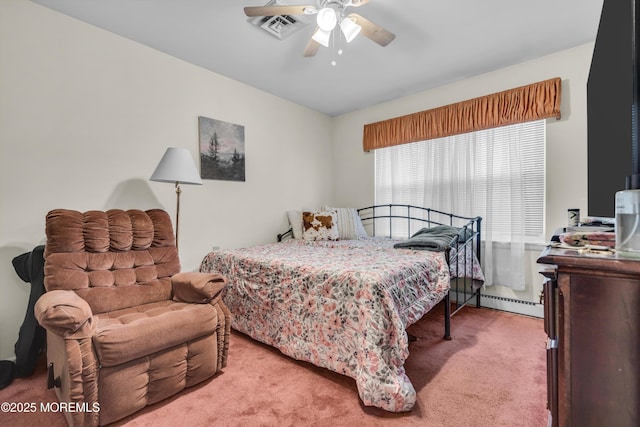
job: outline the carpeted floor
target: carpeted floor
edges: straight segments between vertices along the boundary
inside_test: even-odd
[[[537,427],[546,425],[546,407],[545,338],[542,320],[488,309],[465,308],[452,318],[452,341],[443,341],[442,308],[437,307],[408,330],[419,339],[410,345],[411,354],[405,365],[407,373],[418,393],[418,401],[412,412],[397,414],[363,406],[358,397],[355,380],[290,358],[239,333],[232,332],[228,366],[214,378],[116,423],[120,426],[353,426],[392,426]],[[0,391],[0,402],[56,402],[54,391],[47,390],[44,362],[35,376],[14,380],[12,385]],[[37,412],[33,413],[0,413],[0,425],[23,426],[64,426],[62,414]]]

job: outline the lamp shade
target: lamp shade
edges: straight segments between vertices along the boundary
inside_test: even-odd
[[[153,181],[187,184],[202,185],[202,182],[191,155],[187,149],[170,147],[166,151],[149,180]]]
[[[346,40],[348,44],[358,35],[362,28],[361,26],[356,23],[349,17],[346,17],[341,21],[340,26],[341,30]]]
[[[314,40],[325,47],[329,47],[329,44],[331,35],[331,31],[325,31],[320,28],[318,28],[311,38]]]
[[[333,30],[337,24],[337,18],[336,11],[331,8],[323,8],[318,11],[317,16],[317,24],[319,28],[323,30],[328,32]]]

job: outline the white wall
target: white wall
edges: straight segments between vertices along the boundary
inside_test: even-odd
[[[237,247],[274,241],[276,233],[287,229],[285,210],[329,203],[332,189],[330,145],[331,118],[57,13],[25,0],[1,0],[0,5],[0,266],[0,359],[14,358],[14,345],[25,314],[30,286],[18,278],[11,264],[12,258],[44,242],[44,217],[50,209],[165,208],[175,219],[175,194],[173,185],[147,181],[167,147],[176,146],[190,149],[195,161],[198,157],[198,115],[205,116],[245,126],[246,162],[246,182],[206,180],[203,186],[182,185],[180,221],[180,254],[184,270],[194,270],[212,246]]]
[[[373,154],[362,152],[362,126],[366,124],[558,76],[563,80],[562,120],[549,120],[548,124],[546,235],[566,222],[566,208],[578,207],[586,211],[587,190],[586,127],[586,81],[593,45],[588,45],[334,118],[327,117],[24,0],[1,0],[0,5],[0,266],[0,280],[3,296],[0,300],[0,359],[11,358],[28,299],[29,287],[16,276],[10,260],[44,242],[44,217],[51,208],[91,209],[163,207],[175,218],[175,193],[172,185],[147,181],[167,146],[188,147],[197,160],[197,117],[201,115],[246,126],[246,182],[206,181],[204,186],[184,186],[181,200],[180,253],[184,270],[194,270],[212,246],[237,247],[272,241],[274,232],[288,227],[284,213],[287,209],[322,205],[365,206],[373,203]],[[534,301],[541,281],[534,263],[539,251],[530,251],[530,288],[519,294],[503,288],[487,291]]]
[[[556,77],[562,78],[562,89],[561,120],[549,119],[547,125],[546,175],[547,179],[546,207],[545,211],[546,237],[550,238],[554,230],[566,224],[566,212],[568,208],[577,207],[583,212],[587,212],[587,134],[586,85],[593,49],[593,42],[541,58],[381,104],[334,118],[333,125],[334,203],[338,205],[367,206],[374,202],[374,154],[362,152],[362,132],[365,124],[416,112]],[[541,247],[531,247],[527,254],[529,261],[527,290],[518,293],[503,287],[488,287],[486,293],[536,302],[541,286],[542,278],[537,272],[536,260]]]

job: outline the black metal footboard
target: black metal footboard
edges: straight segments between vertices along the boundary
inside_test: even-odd
[[[454,239],[446,250],[445,254],[450,271],[457,271],[457,277],[451,277],[451,288],[444,300],[445,318],[445,328],[444,339],[451,339],[450,330],[450,318],[471,301],[475,299],[476,307],[480,307],[480,292],[481,284],[465,274],[472,265],[474,255],[480,263],[481,255],[481,217],[466,217],[418,206],[397,204],[386,204],[357,209],[365,227],[370,235],[402,239],[407,239],[422,228],[437,225],[446,225],[462,228],[461,236]],[[450,311],[453,304],[454,310]]]

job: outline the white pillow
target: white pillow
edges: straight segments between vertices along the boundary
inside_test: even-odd
[[[351,240],[369,237],[362,223],[360,216],[355,208],[336,208],[327,206],[322,206],[323,211],[337,211],[337,221],[339,236],[340,240]]]
[[[359,214],[356,209],[353,209],[353,216],[355,224],[356,234],[356,235],[358,239],[365,238],[369,237],[369,236],[362,222],[362,220]]]
[[[287,215],[292,231],[294,239],[303,239],[303,228],[302,211],[292,210],[287,211]]]

